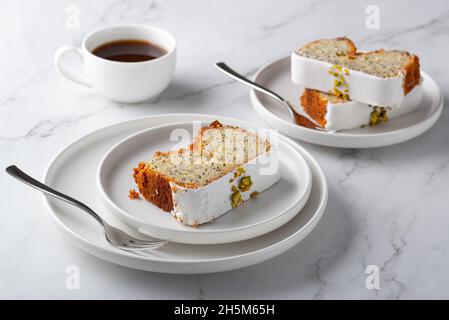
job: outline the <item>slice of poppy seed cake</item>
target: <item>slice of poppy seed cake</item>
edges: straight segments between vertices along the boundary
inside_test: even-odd
[[[270,174],[264,174],[261,169],[261,164],[270,161],[277,161],[277,149],[267,139],[262,139],[254,133],[241,128],[222,125],[219,121],[214,121],[208,126],[202,128],[189,147],[175,151],[155,153],[152,160],[148,162],[141,162],[135,170],[133,175],[141,194],[149,201],[163,210],[170,212],[178,222],[188,225],[195,226],[212,221],[233,208],[254,197],[277,182],[280,177],[279,168]]]

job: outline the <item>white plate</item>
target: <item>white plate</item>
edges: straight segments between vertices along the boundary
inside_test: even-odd
[[[433,126],[441,114],[443,106],[443,97],[440,89],[434,80],[425,73],[421,72],[423,79],[423,101],[418,110],[410,114],[390,120],[388,123],[376,126],[342,131],[335,133],[328,133],[299,126],[290,122],[277,102],[261,93],[251,90],[250,95],[253,107],[265,123],[292,137],[307,142],[326,146],[348,148],[367,148],[391,145],[409,140],[420,135]],[[299,87],[291,82],[290,57],[286,57],[266,65],[259,70],[254,77],[254,81],[272,90],[293,103],[299,104]]]
[[[171,243],[156,251],[144,256],[139,256],[113,248],[106,243],[100,227],[93,219],[73,206],[49,197],[44,199],[57,226],[78,246],[96,256],[114,263],[136,269],[167,273],[208,273],[235,269],[262,262],[287,250],[302,240],[313,230],[321,218],[327,202],[328,189],[324,174],[310,154],[292,141],[290,145],[296,148],[307,162],[312,174],[312,188],[310,196],[304,208],[287,224],[263,236],[235,243],[211,245],[194,245]],[[96,175],[98,164],[106,152],[115,144],[129,135],[154,126],[175,122],[190,120],[210,121],[217,120],[245,127],[246,123],[236,122],[228,118],[209,115],[187,114],[173,114],[147,117],[121,123],[101,129],[78,140],[60,152],[49,165],[44,177],[44,182],[85,202],[112,224],[133,234],[133,230],[121,222],[104,208],[96,184]]]
[[[288,144],[285,137],[279,136],[277,145],[279,154],[279,162],[281,177],[277,183],[263,192],[255,199],[246,202],[237,208],[221,216],[212,223],[200,225],[196,228],[180,224],[171,215],[145,200],[140,201],[130,200],[128,196],[128,191],[136,186],[132,174],[132,168],[136,167],[139,162],[149,160],[156,151],[165,151],[172,150],[179,142],[170,141],[171,134],[177,130],[188,133],[190,138],[198,133],[193,131],[194,126],[207,126],[209,122],[196,123],[188,122],[175,123],[154,127],[132,135],[126,138],[111,148],[100,163],[97,178],[99,189],[105,205],[111,212],[115,214],[124,222],[144,234],[173,242],[196,244],[214,244],[240,241],[256,237],[272,231],[291,220],[304,206],[309,196],[311,188],[311,175],[307,163],[296,149]],[[186,147],[191,141],[184,141]],[[259,128],[250,128],[256,130]]]

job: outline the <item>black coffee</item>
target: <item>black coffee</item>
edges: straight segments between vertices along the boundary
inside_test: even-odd
[[[119,40],[106,43],[94,49],[92,53],[97,56],[108,60],[124,62],[139,62],[151,60],[156,59],[162,56],[168,52],[166,50],[158,46],[147,41],[141,40]]]

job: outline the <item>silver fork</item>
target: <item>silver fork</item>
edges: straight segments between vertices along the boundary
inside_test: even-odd
[[[13,165],[6,168],[6,172],[13,177],[26,184],[47,194],[57,198],[75,206],[83,210],[89,214],[102,226],[103,226],[105,237],[110,244],[117,248],[128,251],[138,251],[156,249],[167,243],[167,241],[161,240],[145,240],[134,237],[125,232],[106,223],[99,215],[86,205],[79,201],[71,197],[51,188],[48,186],[36,180],[22,171],[17,166]]]
[[[237,81],[241,83],[246,85],[251,88],[267,95],[278,101],[284,108],[285,111],[287,111],[291,121],[295,124],[295,112],[312,122],[316,127],[313,129],[320,131],[330,133],[334,133],[338,130],[330,130],[320,127],[313,118],[311,118],[308,114],[304,112],[300,112],[295,110],[290,102],[276,93],[266,88],[261,85],[250,80],[244,76],[240,74],[231,68],[224,62],[219,62],[214,64],[220,71]]]

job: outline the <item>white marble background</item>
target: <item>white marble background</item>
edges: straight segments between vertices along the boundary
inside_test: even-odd
[[[248,90],[228,79],[214,69],[213,62],[224,60],[249,76],[267,62],[287,55],[298,45],[317,38],[348,35],[363,49],[384,47],[410,50],[420,56],[423,69],[440,83],[448,102],[449,70],[449,4],[446,0],[410,1],[277,1],[153,1],[5,0],[0,3],[0,230],[0,298],[174,298],[178,299],[251,298],[349,298],[362,299],[449,298],[449,113],[446,109],[435,127],[420,137],[397,146],[367,150],[332,149],[302,143],[317,159],[327,174],[330,186],[330,198],[324,218],[307,239],[286,253],[259,265],[217,274],[185,276],[148,273],[128,269],[99,260],[64,240],[56,229],[41,201],[41,195],[12,180],[2,171],[8,164],[17,164],[39,178],[51,158],[65,145],[98,128],[127,119],[152,114],[176,112],[209,113],[249,119],[255,117],[249,101]],[[53,66],[53,53],[61,44],[79,44],[84,34],[93,28],[121,22],[146,23],[165,28],[173,33],[179,42],[179,58],[175,80],[156,102],[137,105],[120,105],[106,100],[61,78]],[[81,267],[81,290],[65,289],[65,269],[70,263]],[[377,264],[381,271],[381,289],[368,291],[365,286],[365,266]],[[365,7],[372,3],[380,8],[380,30],[368,30],[365,26]],[[70,5],[78,6],[80,14],[80,29],[67,29],[66,22]]]

